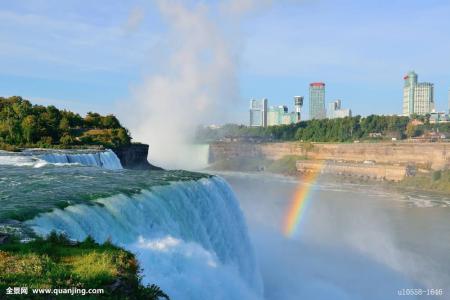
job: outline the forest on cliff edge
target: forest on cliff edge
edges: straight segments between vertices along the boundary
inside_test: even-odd
[[[268,141],[296,141],[319,142],[350,142],[360,140],[383,140],[411,138],[418,137],[431,132],[437,132],[446,134],[450,137],[450,123],[430,124],[429,119],[425,116],[412,116],[411,118],[402,116],[393,116],[372,115],[365,117],[358,116],[334,119],[316,119],[300,122],[295,124],[264,127],[251,127],[243,125],[229,124],[216,128],[206,127],[199,127],[196,134],[197,141],[202,142],[208,142],[222,140],[227,138],[250,139]]]
[[[0,149],[10,150],[14,150],[18,147],[40,147],[44,148],[55,147],[67,148],[91,145],[101,146],[110,148],[129,145],[131,141],[131,137],[127,129],[123,127],[117,118],[112,115],[103,116],[97,113],[89,112],[85,117],[81,117],[79,114],[65,110],[60,110],[53,106],[34,105],[21,97],[17,96],[6,98],[0,97]]]

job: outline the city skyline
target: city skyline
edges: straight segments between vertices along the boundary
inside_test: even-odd
[[[318,2],[298,1],[274,1],[270,4],[259,4],[266,1],[230,1],[201,2],[195,1],[168,1],[173,4],[185,3],[187,11],[193,11],[191,17],[204,18],[212,28],[218,27],[224,39],[207,51],[219,51],[223,44],[231,47],[232,66],[229,76],[219,80],[230,80],[232,93],[207,95],[212,99],[222,97],[221,102],[230,102],[228,114],[224,114],[220,122],[247,123],[248,99],[265,97],[281,102],[290,101],[292,95],[308,95],[308,83],[320,80],[327,83],[327,92],[335,99],[343,99],[356,115],[383,114],[402,114],[402,77],[407,70],[415,70],[424,81],[434,83],[436,111],[448,111],[450,83],[450,43],[447,38],[450,33],[450,2],[430,0],[425,7],[421,1],[413,0],[406,7],[399,1],[379,1],[373,4],[347,0],[338,3],[328,0]],[[172,28],[166,17],[168,8],[159,8],[161,1],[133,1],[111,5],[107,0],[88,4],[75,1],[31,1],[4,2],[0,8],[0,20],[9,25],[1,28],[2,48],[0,79],[0,94],[4,96],[19,95],[39,104],[50,104],[84,113],[90,110],[121,115],[123,111],[121,107],[133,98],[136,89],[144,85],[146,78],[155,74],[159,76],[166,67],[164,53],[173,48],[163,37]],[[302,117],[308,118],[309,102],[305,101]],[[419,36],[427,36],[430,43],[416,43]],[[234,13],[226,15],[221,6],[234,4],[227,8]],[[414,31],[415,35],[404,35],[404,28]],[[222,70],[212,70],[212,78]],[[209,78],[203,79],[207,87]],[[310,22],[315,24],[311,31]]]

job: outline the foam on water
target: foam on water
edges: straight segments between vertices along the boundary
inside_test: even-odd
[[[98,167],[113,170],[123,169],[120,161],[114,152],[110,150],[96,152],[90,153],[79,152],[81,153],[71,152],[57,151],[41,154],[43,153],[36,153],[29,151],[22,153],[12,153],[2,152],[0,156],[0,165],[4,165],[23,166],[39,168],[49,164],[60,166],[64,166],[73,164]]]
[[[104,242],[109,238],[114,242],[136,253],[144,272],[144,283],[157,283],[174,299],[259,299],[262,295],[262,284],[242,213],[233,192],[225,181],[216,177],[196,181],[178,182],[165,186],[153,187],[151,191],[145,191],[133,196],[118,195],[97,200],[98,205],[77,205],[43,214],[26,223],[42,236],[54,230],[66,233],[71,238],[82,240],[89,235],[99,242]]]
[[[18,166],[23,167],[21,166],[34,167],[41,167],[47,164],[48,163],[44,160],[37,158],[29,156],[7,155],[0,155],[0,165],[9,165]]]

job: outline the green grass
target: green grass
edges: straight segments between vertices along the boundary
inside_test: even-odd
[[[293,175],[297,173],[296,162],[299,160],[303,160],[307,159],[307,158],[303,156],[292,155],[288,155],[278,160],[273,161],[269,164],[268,165],[266,170],[273,173],[278,173],[282,174]]]
[[[74,287],[87,289],[94,288],[104,288],[105,294],[101,296],[79,296],[83,299],[154,299],[169,298],[155,285],[143,287],[139,273],[139,266],[133,254],[115,246],[108,242],[101,245],[94,242],[90,237],[79,243],[73,243],[63,236],[52,233],[48,239],[37,239],[28,243],[21,243],[15,240],[0,246],[0,299],[5,295],[6,287],[17,287],[40,288],[69,288]],[[11,298],[18,299],[14,294]],[[73,295],[70,299],[76,299]]]
[[[269,161],[265,159],[257,157],[236,157],[234,158],[217,161],[210,166],[210,169],[224,171],[253,172],[262,171],[268,163]]]
[[[397,184],[401,187],[411,189],[425,190],[433,192],[443,193],[450,194],[450,170],[445,170],[443,171],[435,171],[428,174],[419,174],[413,177],[407,177],[402,181]]]

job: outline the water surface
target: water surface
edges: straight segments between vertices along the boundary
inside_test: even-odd
[[[291,237],[283,236],[281,229],[284,216],[298,184],[297,180],[280,176],[276,176],[224,173],[223,175],[232,186],[240,202],[250,228],[250,234],[255,247],[264,281],[266,299],[399,299],[398,291],[405,288],[444,289],[444,296],[404,296],[408,299],[450,299],[450,198],[421,194],[403,193],[368,184],[337,183],[325,178],[320,179],[311,195],[309,205],[296,234]]]

